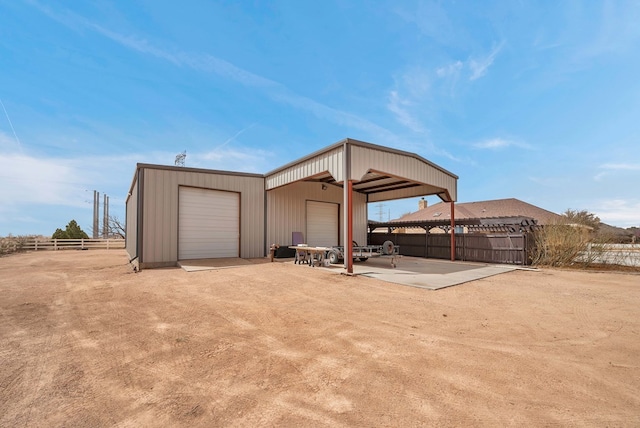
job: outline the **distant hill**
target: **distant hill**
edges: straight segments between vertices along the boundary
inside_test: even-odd
[[[601,222],[597,235],[606,238],[610,238],[617,242],[626,243],[631,242],[634,235],[636,236],[636,242],[640,242],[640,234],[640,229],[635,227],[625,229],[620,227],[612,226]]]

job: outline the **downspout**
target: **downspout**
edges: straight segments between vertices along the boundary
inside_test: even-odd
[[[266,177],[263,177],[263,196],[264,200],[263,213],[264,217],[263,218],[263,256],[266,257],[267,255],[267,250],[270,246],[267,241],[267,233],[268,221],[267,217],[268,213],[267,200]]]
[[[143,262],[144,261],[142,256],[143,246],[142,238],[143,236],[142,230],[143,224],[144,198],[144,172],[143,168],[138,168],[138,175],[137,204],[138,206],[136,222],[137,222],[136,233],[136,255],[138,258],[138,265],[140,270]]]

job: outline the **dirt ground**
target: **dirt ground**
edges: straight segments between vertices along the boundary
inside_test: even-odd
[[[512,272],[437,291],[423,290],[281,262],[189,273],[177,268],[133,272],[123,250],[68,251],[19,254],[0,259],[0,426],[121,426],[493,426],[640,426],[640,275],[634,274],[550,270]]]

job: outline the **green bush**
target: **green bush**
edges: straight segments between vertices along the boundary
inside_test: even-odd
[[[71,220],[66,227],[64,231],[59,228],[52,234],[52,239],[89,239],[89,237],[80,227],[75,220]]]

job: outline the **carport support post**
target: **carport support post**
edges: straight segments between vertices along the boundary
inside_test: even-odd
[[[345,243],[345,252],[344,256],[348,274],[353,274],[353,199],[352,195],[353,189],[353,184],[352,180],[347,180],[347,185],[347,240]]]
[[[451,253],[450,251],[451,257],[451,261],[455,261],[455,254],[456,250],[455,245],[455,222],[454,205],[454,201],[450,201],[450,208],[451,212],[450,216],[451,220]]]

